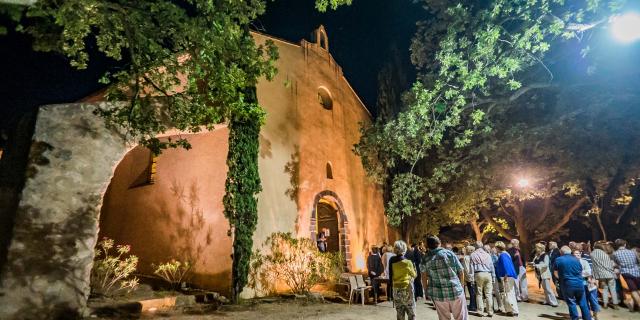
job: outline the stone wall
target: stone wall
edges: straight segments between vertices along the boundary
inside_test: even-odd
[[[27,177],[15,218],[14,235],[8,253],[8,260],[2,271],[2,283],[0,289],[0,319],[21,319],[74,318],[83,313],[90,290],[89,283],[95,245],[97,239],[99,214],[103,195],[111,179],[115,167],[129,149],[122,135],[105,127],[103,120],[92,114],[95,106],[83,104],[41,106],[38,116],[27,167]]]

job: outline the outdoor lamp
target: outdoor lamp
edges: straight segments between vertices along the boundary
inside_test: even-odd
[[[519,180],[518,178],[517,184],[520,188],[524,188],[528,186],[529,186],[529,180],[525,178],[520,178]]]
[[[611,32],[614,38],[623,43],[630,43],[640,39],[640,14],[633,12],[629,12],[624,14],[615,16],[611,18]]]

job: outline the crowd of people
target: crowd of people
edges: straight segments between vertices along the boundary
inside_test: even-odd
[[[415,304],[422,298],[435,306],[439,319],[467,319],[470,311],[489,318],[495,313],[517,317],[519,313],[518,303],[529,301],[527,274],[527,266],[535,271],[538,284],[544,294],[544,304],[554,308],[559,306],[558,300],[565,300],[571,319],[597,320],[602,307],[616,309],[621,305],[628,307],[631,312],[640,311],[640,248],[629,248],[625,240],[619,239],[612,243],[601,241],[595,243],[592,250],[590,243],[571,242],[560,248],[555,241],[536,243],[530,260],[522,253],[518,239],[514,239],[507,243],[497,241],[491,245],[480,242],[460,247],[448,243],[443,246],[437,236],[428,236],[425,242],[415,243],[410,249],[404,241],[397,241],[391,246],[386,244],[373,248],[367,260],[368,273],[373,285],[374,296],[378,298],[382,282],[387,284],[387,300],[393,300],[398,319],[415,319]]]

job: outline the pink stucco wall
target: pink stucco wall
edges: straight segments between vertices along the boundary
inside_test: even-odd
[[[230,277],[230,264],[231,240],[227,235],[229,224],[223,214],[222,198],[224,194],[224,182],[226,178],[227,129],[187,137],[194,148],[188,151],[182,149],[166,150],[157,160],[157,171],[154,185],[132,186],[148,165],[150,153],[146,148],[136,147],[127,154],[117,168],[105,196],[101,214],[100,235],[115,239],[117,243],[131,245],[133,254],[137,255],[140,259],[138,271],[147,274],[153,274],[152,265],[175,259],[194,262],[192,281],[204,287],[211,287],[227,290]]]

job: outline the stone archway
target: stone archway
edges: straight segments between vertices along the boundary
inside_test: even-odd
[[[93,114],[96,106],[86,104],[45,105],[39,109],[26,172],[27,177],[16,214],[14,232],[9,249],[7,262],[2,272],[2,284],[0,293],[0,319],[37,318],[47,314],[50,318],[63,318],[83,314],[90,291],[90,276],[98,230],[98,219],[103,195],[109,183],[115,167],[129,149],[125,136],[106,127],[102,119]]]
[[[315,196],[310,222],[310,228],[311,238],[313,241],[317,241],[318,232],[323,222],[319,221],[322,217],[321,210],[326,209],[326,205],[334,209],[337,219],[338,241],[339,251],[343,254],[347,271],[350,267],[351,259],[351,255],[349,235],[349,226],[347,217],[342,203],[340,199],[333,191],[325,190]]]
[[[104,120],[94,114],[95,104],[77,104],[46,105],[39,109],[26,172],[26,179],[16,214],[12,240],[8,250],[7,262],[1,272],[0,301],[0,319],[47,318],[74,318],[86,314],[86,305],[90,292],[90,275],[94,257],[94,249],[98,239],[99,217],[104,195],[118,164],[136,144],[127,141],[126,135],[105,126]]]

